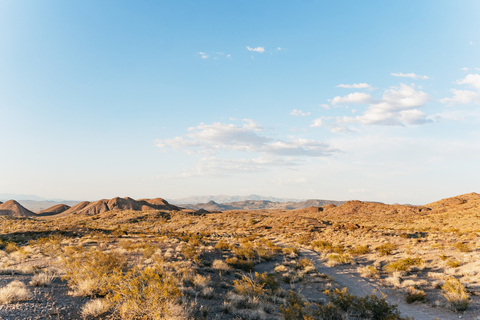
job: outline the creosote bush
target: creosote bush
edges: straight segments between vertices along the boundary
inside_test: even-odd
[[[376,247],[375,250],[382,256],[391,255],[396,248],[397,250],[397,246],[395,244],[391,243],[386,243]]]
[[[424,263],[423,259],[418,257],[416,258],[407,257],[394,262],[393,262],[389,264],[384,267],[385,271],[392,273],[399,271],[403,271],[407,272],[410,271],[411,267],[416,266],[418,266]]]
[[[72,294],[82,296],[93,296],[97,295],[104,296],[109,292],[109,286],[115,274],[125,269],[127,264],[126,259],[123,255],[113,252],[107,252],[97,249],[86,250],[80,247],[71,247],[62,258],[65,270],[65,274],[61,279],[66,279],[73,290]]]
[[[455,311],[463,311],[467,309],[469,304],[468,299],[469,296],[462,283],[454,277],[449,277],[446,281],[442,288],[444,292],[444,296],[450,304],[451,309]]]
[[[330,302],[324,305],[316,303],[309,303],[302,300],[297,294],[290,292],[287,303],[284,305],[280,306],[280,312],[286,320],[306,320],[329,319],[365,319],[376,319],[405,320],[410,319],[401,317],[396,305],[389,305],[384,296],[380,297],[373,293],[364,297],[359,297],[352,295],[345,288],[342,290],[336,289],[332,291],[328,290],[324,292],[329,298]]]

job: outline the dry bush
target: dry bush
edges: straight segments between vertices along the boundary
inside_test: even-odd
[[[397,271],[404,272],[408,272],[414,266],[419,266],[423,264],[424,260],[421,258],[413,258],[407,257],[394,262],[393,262],[389,264],[384,267],[384,270],[390,273],[399,272]]]
[[[359,255],[368,254],[371,252],[370,248],[366,245],[359,245],[349,249],[348,252],[353,255]]]
[[[379,271],[373,266],[364,266],[366,267],[361,267],[357,269],[362,277],[370,278],[374,278],[378,279],[380,276]]]
[[[16,280],[14,280],[4,287],[0,288],[0,304],[9,304],[28,300],[31,298],[31,294],[24,283]]]
[[[458,242],[453,246],[461,252],[467,253],[472,251],[472,247],[468,244],[462,243],[463,242]]]
[[[82,308],[81,313],[82,317],[86,319],[91,318],[95,318],[106,312],[108,310],[108,306],[107,305],[103,299],[95,299],[87,302],[86,302]]]
[[[467,309],[469,303],[468,298],[469,296],[463,285],[456,278],[450,277],[446,281],[442,288],[444,292],[444,296],[450,304],[450,307],[455,311],[463,311]]]
[[[5,246],[4,248],[5,252],[10,253],[12,253],[20,249],[16,243],[12,242],[8,242]]]
[[[232,268],[225,262],[223,260],[215,259],[212,264],[212,267],[216,270],[223,272],[227,272],[231,271]]]
[[[426,295],[424,291],[422,290],[418,290],[413,287],[411,287],[408,291],[405,300],[408,304],[410,304],[414,302],[425,302],[426,300]]]
[[[195,287],[200,288],[202,289],[206,287],[210,284],[211,280],[210,276],[205,276],[198,274],[196,274],[193,279],[193,283]]]
[[[397,249],[397,247],[395,244],[391,243],[386,243],[376,247],[375,250],[382,256],[390,255],[394,252],[393,251]]]
[[[225,261],[228,265],[234,268],[246,271],[250,271],[253,270],[254,264],[255,263],[246,260],[240,259],[236,257],[232,257],[234,258],[227,258]]]
[[[106,295],[109,291],[109,285],[114,274],[120,272],[127,266],[126,258],[122,255],[114,252],[106,252],[96,249],[91,249],[87,251],[82,251],[78,252],[74,249],[67,252],[62,258],[65,270],[65,274],[61,279],[66,279],[73,290],[72,294],[83,296]]]
[[[338,253],[334,253],[330,254],[326,257],[328,258],[327,265],[331,267],[345,264],[349,264],[353,262],[352,256],[350,254],[346,253],[336,254]]]
[[[201,252],[196,249],[195,246],[191,245],[186,245],[181,248],[181,254],[187,259],[195,261],[193,262],[199,263],[201,260]]]
[[[460,266],[461,266],[461,262],[453,258],[446,260],[446,262],[445,262],[448,267],[452,268],[456,268]]]
[[[264,288],[265,284],[260,284],[257,280],[257,279],[249,277],[245,275],[239,280],[235,280],[233,281],[234,287],[235,292],[240,295],[248,296],[252,298],[256,296],[261,296],[265,293],[266,289]]]
[[[37,287],[40,287],[49,286],[55,278],[56,277],[55,273],[51,272],[42,272],[33,276],[30,282],[29,281],[29,285]]]
[[[181,308],[177,310],[178,303],[180,303],[181,292],[178,286],[178,280],[174,275],[155,268],[147,268],[143,270],[132,270],[125,274],[117,273],[111,280],[111,292],[106,296],[107,300],[111,305],[115,312],[119,314],[122,319],[163,319],[169,316],[173,309],[176,313],[185,311]]]
[[[222,240],[220,240],[215,246],[216,249],[224,251],[226,250],[230,250],[231,249],[231,245],[227,242]]]

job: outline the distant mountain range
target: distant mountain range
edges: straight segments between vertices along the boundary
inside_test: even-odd
[[[303,209],[311,207],[319,207],[331,204],[337,206],[346,203],[343,201],[310,199],[305,201],[295,202],[275,202],[264,200],[246,200],[242,201],[225,203],[221,204],[214,201],[210,201],[206,203],[190,204],[181,204],[180,206],[188,209],[197,210],[203,209],[209,211],[243,210],[277,209],[290,210]]]
[[[253,194],[250,195],[244,196],[215,195],[217,196],[210,195],[204,196],[193,196],[184,198],[172,199],[168,199],[169,203],[180,205],[183,204],[195,204],[206,203],[210,201],[213,201],[220,204],[222,203],[239,202],[249,200],[261,201],[280,202],[301,202],[307,199],[282,198],[264,196]]]

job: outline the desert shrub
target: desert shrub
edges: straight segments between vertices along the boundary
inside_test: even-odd
[[[243,243],[237,248],[233,248],[232,251],[238,258],[242,259],[249,260],[249,261],[254,259],[256,254],[255,250],[252,244],[250,243]]]
[[[352,256],[347,253],[342,253],[340,254],[336,253],[332,253],[327,256],[328,259],[327,264],[329,266],[334,266],[352,263]]]
[[[9,242],[5,245],[4,250],[5,252],[10,253],[14,252],[20,249],[16,243],[12,242]]]
[[[282,249],[283,253],[289,255],[295,255],[295,256],[299,254],[300,250],[299,248],[295,247],[287,247]]]
[[[375,278],[379,278],[379,271],[373,266],[365,266],[367,267],[359,268],[358,269],[359,272],[362,277]]]
[[[187,246],[183,246],[181,250],[181,254],[187,259],[192,260],[197,263],[199,263],[201,260],[201,252],[197,251],[197,250],[194,246],[190,245],[185,245]]]
[[[424,262],[422,258],[415,258],[407,257],[394,262],[393,262],[389,264],[384,267],[385,271],[392,273],[394,272],[401,271],[407,272],[410,271],[411,267],[414,266],[418,266],[422,264]]]
[[[451,309],[455,311],[463,311],[467,309],[469,303],[468,298],[469,296],[463,285],[460,281],[453,277],[449,277],[446,281],[442,288],[444,296],[450,304]]]
[[[87,251],[80,250],[78,253],[74,248],[66,251],[65,255],[62,258],[65,270],[65,275],[61,278],[67,280],[70,287],[74,289],[73,295],[87,296],[104,295],[108,293],[109,285],[114,274],[124,269],[127,264],[126,259],[123,255],[113,252],[106,252],[96,249],[91,249]]]
[[[268,261],[272,260],[276,255],[277,253],[275,249],[265,246],[260,246],[255,248],[256,253],[258,256],[258,257]]]
[[[386,301],[385,296],[379,297],[375,293],[362,297],[351,295],[345,287],[343,290],[336,289],[332,291],[323,292],[329,297],[330,301],[328,304],[322,305],[315,303],[304,302],[299,296],[291,292],[285,305],[280,306],[280,312],[286,320],[305,320],[328,319],[346,319],[348,314],[348,319],[378,319],[401,320],[409,319],[401,317],[396,305],[391,305]]]
[[[228,242],[221,240],[215,245],[215,247],[216,249],[221,250],[223,251],[228,250],[232,247],[231,246]]]
[[[210,276],[204,276],[200,274],[196,274],[193,279],[193,282],[194,286],[198,288],[202,288],[202,289],[210,284],[211,278]]]
[[[87,302],[83,305],[81,312],[82,317],[85,319],[98,317],[104,313],[108,310],[108,306],[107,305],[103,299],[95,299]]]
[[[297,262],[296,267],[298,269],[305,269],[305,268],[313,266],[313,262],[311,261],[307,258],[302,258]]]
[[[222,271],[227,272],[231,270],[231,268],[227,263],[222,260],[217,259],[213,261],[212,265],[213,269],[220,271]]]
[[[461,266],[461,262],[455,259],[451,258],[446,261],[446,265],[451,268],[456,268],[460,266]]]
[[[256,280],[258,279],[254,278],[244,275],[242,279],[236,280],[233,281],[234,291],[238,294],[251,297],[252,298],[257,296],[261,296],[265,293],[266,289],[264,288],[265,284],[261,284]]]
[[[425,302],[426,300],[426,295],[424,291],[422,290],[418,290],[414,288],[411,288],[407,293],[405,300],[408,304],[419,301],[420,302]]]
[[[442,254],[439,255],[439,258],[443,261],[447,260],[447,259],[450,257],[446,255],[442,253]]]
[[[382,256],[391,255],[394,250],[398,248],[397,247],[395,244],[391,243],[386,243],[376,247],[375,250]]]
[[[471,252],[472,250],[471,246],[467,244],[460,242],[458,242],[453,246],[461,252],[468,253],[466,252]]]
[[[173,274],[154,268],[146,268],[142,270],[134,269],[125,274],[117,272],[110,286],[111,292],[105,297],[113,309],[115,313],[119,314],[122,319],[169,319],[168,315],[172,312],[171,307],[180,304],[181,292],[178,287],[178,280]]]
[[[249,271],[253,270],[254,264],[253,262],[237,258],[238,257],[232,257],[234,258],[229,258],[225,259],[225,262],[232,267],[236,269],[244,270],[245,271]]]
[[[255,272],[255,277],[257,282],[265,288],[270,290],[274,293],[280,286],[280,284],[278,283],[273,275],[266,272],[260,274],[257,272]]]
[[[30,280],[29,285],[39,287],[49,286],[55,278],[57,276],[52,272],[40,272],[32,277],[31,282]]]
[[[371,252],[370,248],[366,245],[359,245],[349,249],[348,252],[353,255],[358,255],[367,254]]]
[[[14,280],[4,287],[0,288],[0,304],[9,304],[28,300],[31,298],[31,294],[24,283],[16,280]]]

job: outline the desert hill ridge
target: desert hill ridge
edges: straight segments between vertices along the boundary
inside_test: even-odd
[[[5,202],[0,204],[0,215],[16,217],[32,217],[37,216],[33,212],[25,208],[16,201],[14,200],[9,200]]]
[[[169,199],[169,203],[170,203],[182,206],[185,204],[192,204],[207,203],[210,201],[214,201],[215,203],[222,204],[233,202],[239,202],[247,200],[262,201],[264,200],[272,202],[300,202],[305,201],[305,199],[285,198],[265,196],[254,194],[243,196],[232,196],[223,194],[221,195],[192,196],[189,197],[173,199]]]
[[[58,214],[58,216],[66,216],[71,214],[92,215],[114,210],[130,210],[137,211],[160,210],[181,210],[182,208],[170,204],[165,200],[161,198],[135,200],[129,197],[120,198],[119,196],[111,199],[103,199],[92,202],[84,201]]]

